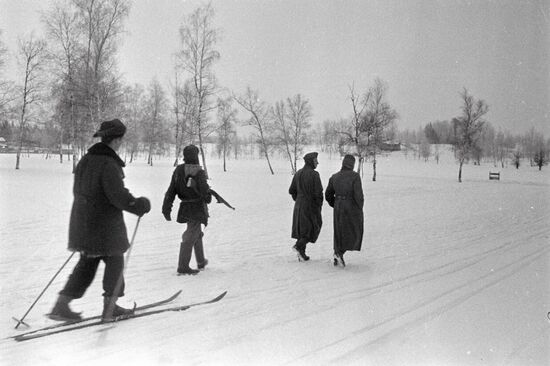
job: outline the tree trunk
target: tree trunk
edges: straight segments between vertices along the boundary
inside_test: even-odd
[[[459,164],[458,182],[462,182],[461,177],[462,177],[462,173],[463,161],[461,160]]]
[[[372,180],[373,182],[376,181],[376,156],[374,156],[373,159],[373,175]]]
[[[271,174],[274,175],[274,172],[271,165],[269,158],[268,151],[267,147],[265,143],[262,143],[264,151],[264,154],[267,160],[267,161]]]
[[[226,172],[226,148],[224,143],[223,148],[223,171]]]
[[[203,147],[202,138],[201,134],[199,132],[199,147],[204,171],[207,178],[208,180],[209,178],[209,177],[205,159],[204,151]]]

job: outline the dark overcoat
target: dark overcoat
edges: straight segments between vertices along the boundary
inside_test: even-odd
[[[74,199],[70,217],[69,234],[69,250],[80,251],[92,255],[106,256],[123,254],[129,247],[127,231],[123,217],[123,210],[136,214],[136,199],[124,186],[124,174],[122,169],[125,165],[118,155],[106,144],[100,142],[92,146],[79,162],[75,168],[73,191]]]
[[[184,163],[177,166],[173,172],[170,184],[165,194],[162,210],[164,216],[170,215],[176,194],[181,201],[178,212],[177,219],[177,223],[186,223],[190,221],[197,221],[207,226],[209,214],[207,204],[211,202],[210,188],[207,182],[206,174],[200,165]]]
[[[325,194],[325,198],[330,206],[334,208],[333,216],[334,230],[334,251],[341,253],[348,251],[357,251],[361,250],[364,227],[363,207],[364,203],[364,198],[360,175],[349,168],[343,167],[341,171],[331,176]]]
[[[319,174],[314,168],[311,162],[306,160],[306,163],[302,169],[298,170],[294,176],[289,189],[289,193],[295,202],[293,211],[292,234],[291,238],[298,239],[307,239],[308,242],[315,243],[319,235],[322,225],[322,219],[321,212],[323,200],[323,189]]]

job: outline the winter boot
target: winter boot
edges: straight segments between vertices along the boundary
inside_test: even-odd
[[[343,267],[347,266],[346,265],[343,256],[343,254],[338,253],[334,253],[334,266],[336,266],[340,265]]]
[[[115,302],[112,306],[112,310],[108,309],[111,307],[111,302],[112,298],[104,295],[104,305],[102,315],[102,321],[114,321],[118,317],[122,317],[133,314],[135,310],[135,305],[133,309],[128,309],[118,306]]]
[[[199,273],[199,270],[196,270],[189,267],[189,263],[191,258],[192,252],[192,247],[188,247],[182,242],[180,245],[180,249],[178,263],[177,273],[180,275],[195,275]]]
[[[200,271],[195,269],[189,268],[185,268],[181,269],[179,267],[177,271],[178,275],[195,275],[199,273]]]
[[[58,299],[51,312],[47,315],[50,319],[60,321],[73,321],[82,320],[81,313],[73,312],[69,306],[69,302],[73,300],[73,298],[65,295],[59,295]]]
[[[300,261],[307,261],[311,258],[305,254],[305,248],[300,247],[299,248],[297,244],[293,246],[293,250],[297,253],[299,262]]]
[[[204,259],[204,261],[200,263],[197,263],[197,267],[199,270],[203,270],[208,264],[208,259]]]

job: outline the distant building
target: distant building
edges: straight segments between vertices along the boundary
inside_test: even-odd
[[[384,141],[386,142],[382,142],[380,146],[380,149],[384,151],[400,151],[401,149],[401,144],[398,142],[388,141]]]
[[[7,150],[8,148],[8,144],[6,140],[4,139],[6,138],[0,137],[0,150]]]

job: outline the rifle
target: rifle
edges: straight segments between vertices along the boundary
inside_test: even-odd
[[[209,192],[210,193],[216,198],[217,202],[218,203],[222,203],[232,210],[235,210],[235,208],[230,205],[226,200],[215,191],[212,189],[210,189]]]

